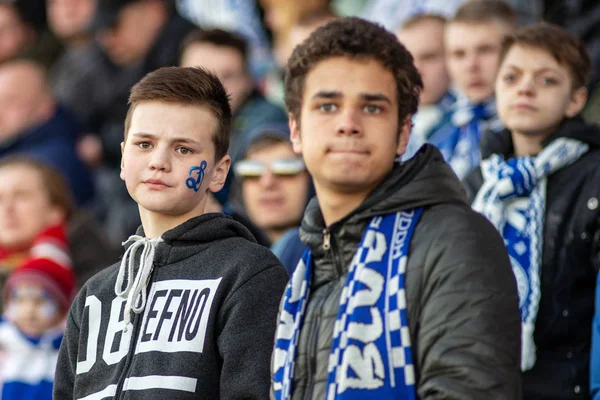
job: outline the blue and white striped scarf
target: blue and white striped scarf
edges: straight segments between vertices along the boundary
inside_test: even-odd
[[[501,123],[497,117],[495,100],[475,105],[472,104],[462,95],[456,102],[450,123],[430,135],[429,142],[437,147],[441,152],[444,158],[451,166],[461,180],[474,168],[480,164],[481,158],[479,144],[482,133],[486,130],[497,131],[501,130]]]
[[[418,209],[375,217],[370,221],[351,264],[341,296],[328,367],[327,400],[344,399],[390,398],[412,400],[416,398],[415,377],[410,340],[405,290],[405,276],[409,247],[414,230],[423,210]],[[291,398],[297,344],[309,295],[312,272],[312,256],[307,248],[286,289],[276,335],[273,366],[273,387],[276,400],[287,400]]]
[[[560,138],[553,141],[535,157],[517,157],[505,161],[502,156],[495,154],[480,164],[484,182],[473,203],[473,209],[481,213],[489,219],[502,235],[506,244],[517,283],[519,295],[522,324],[522,348],[521,367],[524,371],[533,368],[536,358],[536,351],[533,336],[540,298],[540,281],[547,178],[556,171],[574,162],[589,149],[587,145],[572,139]]]

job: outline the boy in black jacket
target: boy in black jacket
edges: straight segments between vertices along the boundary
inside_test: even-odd
[[[198,68],[163,68],[147,75],[131,91],[129,112],[125,124],[125,140],[122,144],[121,176],[131,196],[138,204],[143,227],[125,243],[127,249],[121,263],[106,269],[88,281],[77,297],[68,316],[67,331],[60,350],[54,395],[58,399],[147,399],[151,398],[188,399],[266,399],[269,391],[269,364],[279,300],[287,281],[287,274],[270,251],[256,244],[250,232],[238,223],[221,214],[203,214],[208,194],[220,190],[229,170],[230,158],[226,153],[228,147],[231,113],[226,93],[217,77]]]
[[[466,181],[475,209],[489,218],[503,236],[509,253],[519,292],[522,327],[522,360],[524,399],[587,399],[589,376],[590,331],[594,309],[595,278],[600,252],[600,211],[597,206],[600,195],[600,128],[587,124],[578,116],[586,101],[587,93],[585,86],[590,69],[590,59],[583,45],[561,28],[546,23],[520,29],[505,39],[501,53],[501,64],[496,83],[496,96],[499,115],[507,129],[488,141],[480,168],[473,171]]]

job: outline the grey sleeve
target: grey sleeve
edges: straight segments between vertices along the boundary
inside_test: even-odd
[[[72,399],[74,392],[74,383],[75,379],[78,354],[79,338],[79,327],[73,315],[73,306],[68,315],[66,331],[60,346],[53,387],[53,399]]]
[[[284,268],[279,265],[275,265],[255,275],[234,292],[226,301],[221,313],[220,322],[221,329],[218,340],[218,345],[222,363],[222,370],[220,382],[220,394],[222,399],[268,399],[270,387],[270,360],[273,347],[279,303],[289,279]]]
[[[520,358],[521,324],[516,283],[503,241],[493,226],[481,216],[468,210],[441,220],[429,232],[432,244],[425,258],[423,269],[419,326],[415,358],[418,362],[420,375],[418,393],[422,400],[446,399],[467,400],[486,399],[517,400],[522,398]]]

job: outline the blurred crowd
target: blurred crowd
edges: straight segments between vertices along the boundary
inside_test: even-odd
[[[481,162],[480,142],[487,132],[500,132],[504,126],[499,119],[494,90],[503,37],[521,26],[544,20],[561,26],[585,43],[591,58],[591,72],[585,84],[589,92],[583,115],[590,123],[600,119],[600,29],[600,3],[587,0],[511,0],[504,3],[473,0],[482,6],[465,8],[463,0],[29,0],[0,0],[0,282],[11,289],[0,300],[9,303],[30,289],[16,278],[41,270],[57,299],[45,324],[22,322],[24,333],[38,337],[63,316],[73,293],[93,274],[117,261],[123,252],[121,245],[140,225],[137,205],[130,197],[120,176],[122,143],[130,88],[148,73],[164,66],[200,66],[215,72],[228,92],[233,116],[230,148],[232,167],[224,189],[213,197],[207,211],[224,212],[248,227],[260,244],[271,248],[291,275],[304,249],[298,230],[307,202],[315,195],[311,179],[301,158],[295,152],[289,137],[288,115],[284,106],[283,81],[286,62],[296,47],[317,28],[340,16],[358,16],[378,23],[394,33],[413,56],[424,83],[417,115],[413,116],[413,128],[404,160],[412,157],[424,143],[436,144],[461,180]],[[16,310],[4,304],[6,312]]]

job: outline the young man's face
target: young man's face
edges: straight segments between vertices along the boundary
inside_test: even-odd
[[[395,157],[405,151],[409,131],[405,122],[401,128],[398,118],[398,104],[395,79],[392,73],[375,60],[353,60],[343,57],[333,57],[320,62],[310,70],[305,80],[300,120],[290,116],[291,138],[296,152],[302,154],[308,169],[313,177],[318,194],[321,189],[333,193],[366,195],[380,183],[393,167]],[[402,134],[399,140],[399,133],[402,129]]]
[[[48,22],[53,33],[60,38],[67,41],[85,34],[94,14],[96,4],[96,0],[48,0],[46,3],[48,18]]]
[[[128,66],[136,63],[148,54],[158,34],[162,28],[161,18],[155,2],[137,1],[125,6],[120,10],[116,21],[114,25],[108,28],[98,32],[98,39],[104,50],[113,63],[120,66]]]
[[[455,84],[458,90],[465,94],[470,101],[476,104],[482,102],[494,94],[494,86],[496,74],[499,66],[499,54],[503,38],[510,30],[508,26],[499,22],[479,23],[470,23],[455,22],[447,24],[445,34],[445,45],[448,69],[451,79]]]
[[[248,175],[242,177],[242,193],[247,214],[256,225],[267,232],[273,241],[277,239],[273,235],[279,234],[289,228],[299,225],[307,201],[309,177],[304,168],[297,168],[299,160],[289,143],[280,142],[250,153],[243,162],[249,165],[261,165],[264,170],[262,174]]]
[[[244,61],[241,53],[232,47],[218,46],[207,43],[196,43],[188,46],[185,50],[182,56],[181,63],[181,67],[201,67],[214,73],[221,81],[226,90],[230,96],[230,101],[233,113],[237,112],[252,90],[253,87],[251,78],[245,68]]]
[[[398,31],[397,36],[401,43],[407,48],[414,58],[415,65],[421,75],[424,86],[420,96],[420,105],[429,105],[437,103],[448,89],[449,81],[445,63],[444,42],[444,22],[432,19],[421,20],[417,24]],[[428,40],[422,40],[425,36]]]
[[[58,207],[52,204],[45,189],[45,185],[39,173],[33,167],[22,165],[13,165],[0,168],[0,211],[0,246],[7,248],[17,249],[29,247],[35,237],[51,225],[62,223],[64,219],[64,212]]]
[[[137,104],[131,116],[131,123],[126,140],[122,145],[121,178],[125,181],[129,194],[138,203],[141,213],[151,214],[156,218],[175,218],[183,222],[190,218],[203,214],[208,191],[216,192],[222,188],[229,168],[229,155],[215,162],[215,149],[213,138],[217,128],[217,119],[208,108],[196,106],[186,106],[156,101],[150,101]]]
[[[15,284],[8,295],[5,314],[7,318],[17,326],[22,332],[31,337],[38,337],[50,329],[56,327],[62,319],[63,315],[58,304],[44,288],[37,283],[24,281],[20,281]]]
[[[551,135],[565,117],[572,117],[579,113],[585,104],[586,96],[585,87],[575,91],[572,85],[572,78],[568,69],[557,62],[555,58],[545,50],[529,46],[514,45],[510,48],[503,61],[496,82],[496,91],[497,107],[500,118],[507,128],[514,134],[519,134],[544,138]]]

